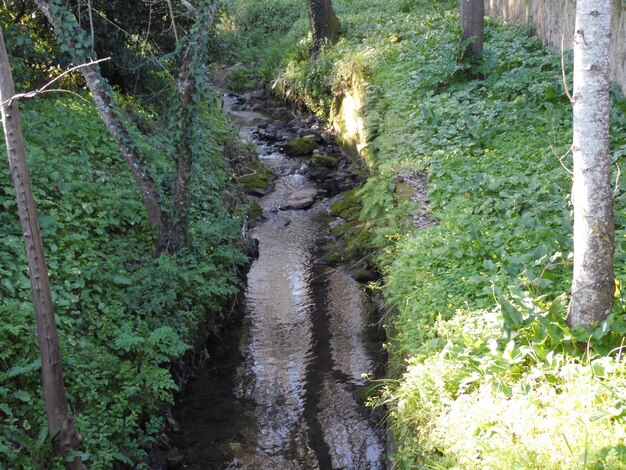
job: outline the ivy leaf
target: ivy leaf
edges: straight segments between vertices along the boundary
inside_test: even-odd
[[[15,398],[23,402],[28,403],[32,400],[31,394],[24,390],[18,390],[13,394]]]

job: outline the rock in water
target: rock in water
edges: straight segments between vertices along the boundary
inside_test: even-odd
[[[304,209],[308,208],[312,206],[318,193],[317,189],[305,189],[294,192],[290,195],[287,201],[287,206],[291,209]]]
[[[337,165],[337,159],[329,155],[318,153],[319,154],[314,154],[310,161],[310,165],[313,167],[318,167],[335,168]]]
[[[298,137],[303,138],[308,137],[312,137],[315,141],[316,143],[324,145],[326,141],[321,133],[315,130],[311,129],[300,129],[298,132]]]
[[[297,156],[308,155],[312,153],[315,148],[315,142],[313,138],[299,138],[291,141],[286,144],[283,149],[284,153],[288,156]]]

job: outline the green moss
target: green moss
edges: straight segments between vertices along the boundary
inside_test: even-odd
[[[308,155],[312,153],[316,146],[313,138],[297,138],[287,143],[284,147],[284,153],[289,156],[299,156]]]
[[[263,215],[263,211],[261,207],[257,202],[251,204],[247,212],[247,215],[250,220],[260,219]]]
[[[344,224],[334,227],[331,229],[331,233],[332,233],[337,236],[344,237],[354,230],[354,228],[358,225],[358,221],[354,220],[347,222]]]
[[[270,170],[257,159],[250,163],[251,165],[250,172],[240,177],[240,181],[244,189],[248,190],[255,189],[267,189],[272,181],[274,180],[275,176]]]
[[[332,212],[349,222],[353,222],[357,221],[361,208],[360,202],[355,195],[356,190],[351,190],[343,193],[345,199],[333,203],[330,208]],[[340,228],[345,226],[341,226]]]
[[[337,164],[337,159],[329,155],[321,154],[316,154],[311,158],[310,163],[311,166],[316,167],[335,168]]]
[[[415,189],[409,185],[405,183],[396,183],[394,191],[396,201],[399,203],[408,202],[415,192]]]

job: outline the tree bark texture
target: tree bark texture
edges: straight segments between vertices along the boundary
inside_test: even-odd
[[[37,328],[37,338],[40,351],[43,388],[49,435],[54,437],[53,441],[56,454],[64,456],[78,449],[82,439],[75,425],[75,418],[69,412],[63,380],[60,349],[43,246],[29,176],[17,102],[10,99],[16,94],[2,32],[0,29],[0,91],[1,113],[11,175],[16,193],[17,208],[22,229],[28,263]],[[70,469],[84,469],[81,459],[77,457],[65,465]]]
[[[208,33],[212,26],[219,0],[203,0],[192,11],[195,17],[195,23],[189,35],[186,39],[187,43],[183,50],[180,70],[176,84],[176,88],[178,101],[177,112],[172,113],[172,118],[179,121],[176,148],[176,167],[175,184],[173,196],[173,214],[168,232],[166,252],[177,252],[188,240],[190,200],[190,183],[194,157],[194,150],[192,143],[194,139],[193,132],[195,123],[193,109],[199,103],[194,103],[200,84],[196,81],[199,74],[206,74],[203,58],[205,50],[208,44]]]
[[[484,0],[460,0],[460,23],[464,41],[473,38],[472,42],[468,44],[464,55],[476,55],[482,53],[484,40]]]
[[[339,35],[339,21],[333,9],[331,0],[307,0],[313,42],[311,48],[312,53],[316,55],[325,40],[333,44],[337,42]]]
[[[135,179],[147,212],[149,222],[156,228],[158,236],[157,247],[164,244],[164,230],[165,224],[160,204],[160,198],[154,181],[125,126],[115,109],[113,102],[114,92],[101,74],[98,65],[94,64],[80,69],[87,85],[92,94],[97,109]],[[38,7],[54,28],[60,43],[69,48],[72,59],[76,65],[90,61],[91,48],[86,47],[89,43],[88,35],[81,29],[73,15],[64,6],[45,0],[35,0]]]
[[[573,133],[573,176],[572,199],[574,210],[574,258],[573,279],[568,318],[569,326],[586,328],[605,319],[610,313],[614,299],[615,288],[614,277],[614,228],[613,201],[610,178],[609,135],[609,52],[611,13],[611,0],[577,0],[574,46]]]

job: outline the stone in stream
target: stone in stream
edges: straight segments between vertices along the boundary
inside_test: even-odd
[[[259,188],[253,188],[249,189],[246,189],[246,193],[249,195],[257,197],[262,197],[267,195],[267,191],[263,189]]]
[[[353,268],[348,271],[352,278],[356,281],[360,283],[366,283],[378,280],[380,277],[380,275],[373,271],[367,269],[359,268]]]
[[[337,159],[329,155],[320,153],[314,153],[314,154],[310,161],[310,165],[313,167],[318,167],[335,168],[337,165]]]
[[[303,128],[298,131],[298,135],[300,138],[311,137],[319,144],[325,145],[325,140],[321,133],[315,130]]]
[[[323,182],[330,173],[330,169],[323,167],[308,167],[307,172],[310,178],[317,182]]]
[[[314,138],[303,137],[303,138],[294,139],[286,144],[283,148],[283,152],[288,156],[299,156],[310,155],[314,150],[316,146]]]
[[[311,207],[315,201],[318,194],[318,189],[304,189],[295,192],[290,195],[287,201],[287,207],[291,209],[305,209]]]

